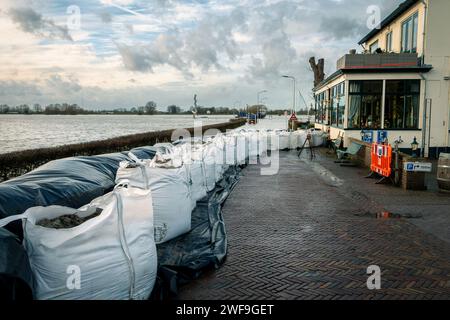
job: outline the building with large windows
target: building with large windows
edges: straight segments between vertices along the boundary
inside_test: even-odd
[[[358,42],[364,48],[360,54],[352,52],[339,59],[337,63],[337,71],[314,88],[316,116],[316,128],[330,132],[332,140],[339,135],[344,136],[344,144],[349,145],[349,138],[361,139],[363,133],[371,132],[375,138],[377,130],[386,130],[390,144],[400,137],[404,142],[400,145],[400,149],[410,149],[415,137],[424,156],[436,157],[439,153],[450,149],[450,37],[448,33],[450,25],[450,0],[407,0],[381,22],[380,28],[373,29]]]

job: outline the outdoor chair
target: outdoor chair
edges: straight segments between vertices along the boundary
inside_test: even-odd
[[[339,134],[337,138],[330,141],[329,146],[333,151],[334,152],[337,154],[337,153],[340,149],[343,141],[343,137]]]
[[[362,145],[354,142],[352,142],[349,147],[344,150],[337,150],[336,152],[338,160],[334,163],[338,163],[344,166],[357,166],[357,162],[351,160],[357,156],[362,147]]]

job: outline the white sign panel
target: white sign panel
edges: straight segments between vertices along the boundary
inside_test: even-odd
[[[416,162],[407,162],[405,163],[404,164],[404,170],[410,172],[432,172],[432,163]]]

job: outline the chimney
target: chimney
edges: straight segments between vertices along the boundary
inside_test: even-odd
[[[351,49],[349,52],[349,54],[353,55],[356,54],[356,49]]]

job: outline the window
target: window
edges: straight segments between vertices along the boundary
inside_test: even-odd
[[[383,81],[379,80],[371,80],[369,81],[350,81],[349,86],[349,101],[348,124],[348,129],[375,129],[380,128],[381,122],[381,106],[383,85]]]
[[[402,52],[411,53],[416,53],[417,51],[418,24],[418,13],[416,13],[410,17],[402,23]]]
[[[316,122],[319,123],[324,123],[325,119],[326,112],[325,103],[325,92],[319,93],[321,94],[316,95]]]
[[[389,32],[386,36],[386,51],[388,52],[392,52],[392,32]]]
[[[344,82],[339,85],[338,98],[337,115],[338,113],[338,126],[339,128],[343,128],[344,126],[344,119],[346,99],[345,92],[345,82]]]
[[[331,88],[330,110],[331,114],[331,125],[336,126],[343,129],[344,122],[345,100],[345,81]]]
[[[337,94],[336,93],[336,86],[331,89],[330,98],[330,116],[331,122],[329,123],[333,126],[337,126],[337,107],[336,109],[337,104],[335,100]]]
[[[321,123],[321,109],[320,94],[316,94],[318,95],[315,95],[315,122],[317,123]]]
[[[371,44],[370,47],[370,53],[375,53],[376,51],[379,47],[379,42],[377,39],[377,41]]]
[[[330,123],[330,113],[329,115],[330,107],[330,103],[329,99],[330,95],[330,91],[328,90],[324,92],[323,108],[324,118],[324,119],[323,123],[329,125]]]
[[[315,103],[315,123],[319,123],[319,112],[320,114],[319,105],[319,95],[315,95],[314,97]]]
[[[420,80],[390,80],[386,82],[386,87],[385,110],[384,125],[385,129],[418,129],[420,86]]]

